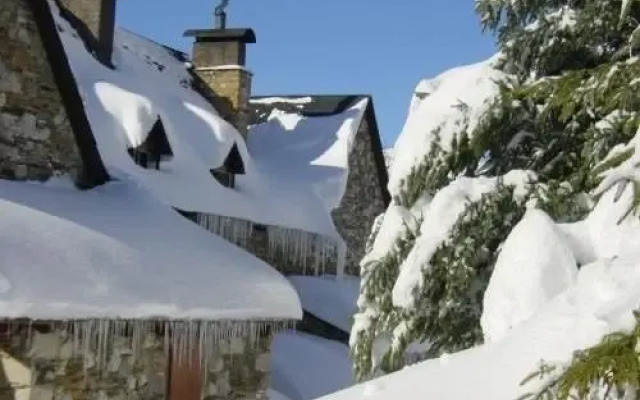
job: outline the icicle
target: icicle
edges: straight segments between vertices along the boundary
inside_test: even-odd
[[[196,219],[198,224],[213,233],[233,243],[242,247],[247,247],[253,232],[253,223],[245,220],[202,213],[198,213]]]
[[[220,343],[235,339],[240,339],[246,342],[249,347],[257,347],[266,331],[274,334],[279,331],[295,327],[294,321],[208,321],[188,320],[186,321],[164,321],[164,338],[156,337],[164,342],[164,352],[168,358],[170,354],[178,365],[188,362],[191,366],[196,356],[205,374],[212,364]],[[115,341],[119,338],[128,338],[127,342],[133,354],[134,363],[141,359],[150,335],[156,335],[155,330],[158,321],[143,321],[94,319],[92,320],[77,320],[51,323],[52,332],[59,332],[63,339],[72,342],[72,357],[80,357],[83,361],[84,375],[86,380],[90,375],[88,370],[95,369],[98,374],[103,374],[109,366],[115,348]],[[28,329],[28,341],[32,335],[31,320]],[[6,327],[11,331],[13,325],[9,320]],[[16,326],[24,330],[25,325],[21,323]]]
[[[301,274],[305,275],[309,272],[315,275],[325,274],[327,265],[332,264],[336,264],[337,273],[342,274],[344,264],[340,265],[341,260],[340,255],[344,243],[337,244],[331,239],[317,234],[291,229],[273,226],[267,226],[268,242],[268,257],[270,261],[276,264],[282,262],[296,266],[299,268]],[[312,271],[308,271],[309,261],[312,261]]]

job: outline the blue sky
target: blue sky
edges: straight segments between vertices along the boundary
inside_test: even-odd
[[[450,67],[482,60],[494,53],[494,39],[488,34],[482,34],[478,20],[473,11],[473,0],[231,0],[228,12],[228,27],[252,27],[256,32],[258,44],[250,45],[248,52],[248,66],[254,73],[253,94],[317,94],[366,93],[373,95],[383,140],[390,147],[402,129],[413,89],[422,78],[433,76]],[[181,37],[185,29],[213,27],[214,0],[118,0],[118,23],[131,30],[185,51],[190,51],[191,39]]]

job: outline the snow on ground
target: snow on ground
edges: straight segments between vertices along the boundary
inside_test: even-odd
[[[340,244],[342,240],[336,230],[321,193],[311,191],[306,187],[280,185],[282,170],[268,170],[265,165],[256,166],[238,132],[220,116],[206,100],[189,88],[190,77],[184,63],[178,59],[167,49],[151,41],[122,30],[116,30],[113,58],[116,70],[105,68],[91,56],[68,23],[58,15],[56,6],[50,1],[58,24],[62,30],[60,34],[73,71],[79,86],[99,150],[110,174],[117,178],[132,178],[149,190],[166,204],[187,211],[194,211],[239,218],[269,225],[276,225],[318,233],[332,238]],[[127,153],[127,148],[140,144],[159,115],[162,121],[174,155],[172,159],[162,162],[160,170],[144,169],[136,165]],[[244,161],[246,174],[237,176],[235,189],[224,188],[211,176],[210,169],[219,167],[235,143]],[[323,159],[319,153],[316,158]]]
[[[310,400],[353,385],[352,366],[349,356],[349,348],[344,344],[305,334],[288,331],[275,336],[272,349],[271,374],[271,388],[277,391],[292,400]]]
[[[421,81],[415,90],[406,123],[394,146],[394,154],[403,156],[395,158],[390,170],[389,189],[392,195],[398,193],[400,181],[408,175],[412,167],[427,154],[433,137],[432,132],[438,128],[442,144],[445,149],[449,148],[453,135],[460,129],[459,125],[467,115],[470,122],[478,121],[486,107],[486,101],[499,92],[497,83],[504,78],[504,74],[494,69],[499,54],[490,59],[477,64],[455,68],[447,71],[435,78]],[[469,130],[473,130],[473,124]]]
[[[265,123],[253,126],[249,134],[249,151],[257,165],[262,169],[279,172],[280,185],[291,185],[295,187],[306,187],[308,191],[318,194],[325,202],[325,210],[330,211],[338,207],[346,189],[348,174],[348,158],[364,113],[368,100],[364,99],[338,115],[306,117],[298,114],[274,109]],[[273,99],[273,98],[251,100],[255,103]]]
[[[484,297],[481,323],[486,343],[496,341],[503,337],[511,328],[528,319],[546,303],[572,285],[575,281],[578,270],[576,259],[566,239],[550,217],[541,210],[530,209],[512,231],[503,245]]]
[[[588,262],[578,271],[575,281],[559,294],[546,302],[546,293],[537,293],[536,308],[530,318],[521,322],[495,341],[463,352],[418,364],[391,375],[362,384],[323,398],[327,400],[383,400],[436,398],[442,400],[455,400],[471,398],[482,400],[513,400],[523,393],[532,391],[539,382],[535,381],[527,388],[520,387],[520,382],[538,367],[541,360],[549,362],[567,362],[575,350],[595,345],[605,334],[615,331],[630,329],[636,324],[632,311],[640,307],[640,221],[634,216],[617,223],[633,203],[634,193],[632,186],[628,185],[620,193],[615,187],[604,193],[594,210],[584,221],[560,227],[576,260]],[[516,264],[522,261],[522,254],[530,254],[534,251],[548,251],[530,236],[542,234],[535,224],[526,221],[509,246],[519,242],[520,252],[514,250],[503,254],[501,265]],[[549,259],[543,272],[536,263],[529,263],[529,270],[519,274],[513,274],[498,285],[505,288],[511,285],[514,291],[523,286],[523,280],[539,271],[545,275],[543,282],[568,272],[550,270],[553,261]],[[561,243],[552,249],[559,263],[568,263],[569,256]],[[523,231],[529,231],[528,240],[516,240]],[[527,305],[532,298],[522,296],[519,306]],[[601,241],[600,246],[592,246]],[[551,227],[546,226],[547,234]]]
[[[341,329],[345,332],[350,332],[351,328],[351,319],[357,309],[356,304],[359,292],[360,282],[360,278],[346,276],[339,278],[332,276],[310,277],[312,276],[289,276],[289,280],[297,291],[301,301],[303,309],[320,319],[331,324],[336,327]]]
[[[130,181],[112,183],[87,191],[78,191],[68,181],[59,179],[46,184],[0,181],[0,314],[4,318],[63,319],[98,318],[185,318],[223,320],[266,319],[297,319],[301,317],[300,303],[295,291],[287,281],[267,264],[185,219],[170,208],[160,203],[144,189]]]

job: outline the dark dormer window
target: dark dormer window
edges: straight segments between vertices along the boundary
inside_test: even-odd
[[[235,187],[235,175],[245,173],[244,162],[243,164],[242,158],[236,144],[234,144],[226,158],[222,166],[210,170],[213,177],[221,184],[226,187],[233,188]]]
[[[149,132],[145,141],[140,145],[134,148],[129,148],[128,152],[136,164],[143,168],[148,169],[150,168],[159,169],[161,161],[164,161],[171,158],[173,155],[170,145],[167,138],[165,129],[161,119],[159,117]]]

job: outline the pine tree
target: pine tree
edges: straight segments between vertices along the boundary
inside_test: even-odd
[[[482,298],[501,244],[524,212],[525,202],[532,199],[558,222],[572,222],[583,218],[601,190],[604,173],[630,160],[635,153],[634,146],[626,146],[634,137],[640,125],[640,58],[636,56],[640,48],[640,0],[476,0],[476,9],[485,30],[495,33],[502,56],[500,67],[512,77],[502,83],[499,93],[479,121],[464,120],[451,143],[441,143],[438,130],[431,133],[434,138],[428,154],[411,171],[402,183],[402,190],[394,196],[394,205],[410,209],[421,199],[432,197],[457,177],[483,175],[500,178],[514,169],[534,171],[539,178],[525,198],[514,197],[513,187],[501,185],[475,202],[470,202],[446,240],[431,259],[423,260],[422,281],[417,287],[412,308],[397,308],[390,296],[401,266],[420,232],[404,233],[386,256],[365,266],[357,319],[363,321],[352,334],[351,346],[358,379],[363,380],[375,375],[397,370],[407,362],[407,351],[411,344],[427,343],[431,346],[425,357],[456,351],[483,342],[479,321]],[[636,207],[640,207],[640,182],[634,183],[636,189]],[[381,354],[371,355],[379,338],[385,339],[376,347]]]
[[[541,368],[528,376],[523,380],[522,385],[526,385],[538,379],[545,382],[538,391],[521,396],[519,400],[604,400],[637,399],[640,394],[640,313],[636,312],[636,328],[630,332],[619,332],[608,335],[598,344],[588,349],[576,352],[568,366],[558,365],[542,364]]]

